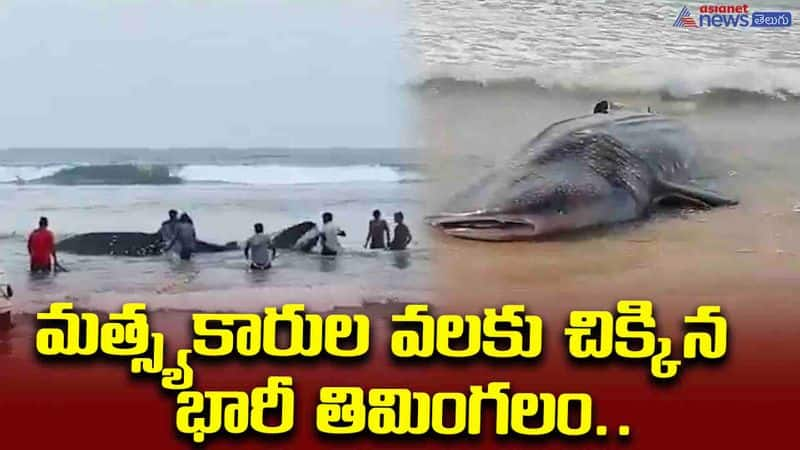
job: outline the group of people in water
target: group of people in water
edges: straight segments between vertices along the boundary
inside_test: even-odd
[[[168,219],[162,222],[158,234],[163,253],[174,253],[182,260],[190,260],[196,250],[197,242],[195,227],[191,217],[186,213],[179,214],[177,210],[169,210]],[[404,222],[403,212],[394,213],[395,228],[392,234],[387,222],[382,218],[380,210],[375,210],[369,224],[364,248],[394,250],[405,250],[412,240],[412,236],[408,227]],[[49,223],[47,217],[40,217],[39,227],[30,234],[28,241],[28,251],[30,258],[30,270],[34,273],[52,272],[54,270],[64,270],[58,262],[54,234],[48,229]],[[254,234],[245,241],[244,256],[249,261],[251,270],[265,270],[270,268],[276,255],[276,249],[269,234],[265,233],[263,223],[254,223]],[[325,212],[322,216],[322,226],[312,238],[318,238],[320,245],[320,254],[324,256],[337,256],[343,249],[338,239],[347,234],[333,222],[333,213]]]
[[[373,218],[369,223],[364,248],[391,250],[405,250],[412,240],[410,230],[404,222],[404,216],[402,212],[394,213],[395,228],[393,240],[388,224],[381,216],[380,210],[375,209],[373,213]],[[347,234],[333,222],[333,216],[329,211],[322,215],[323,226],[319,234],[321,245],[321,254],[327,256],[335,256],[343,250],[338,238]]]
[[[402,212],[395,212],[394,215],[395,228],[394,233],[394,239],[392,239],[388,224],[381,216],[380,210],[373,210],[373,218],[369,223],[368,232],[364,246],[364,248],[376,249],[405,250],[412,240],[412,236],[408,227],[404,222],[404,216]]]
[[[182,260],[190,260],[196,244],[196,234],[193,223],[188,214],[184,213],[179,216],[177,210],[169,210],[169,219],[163,222],[159,232],[164,248],[164,252],[173,252],[179,255]],[[369,222],[367,235],[364,248],[394,250],[405,250],[412,240],[412,236],[408,227],[404,222],[404,214],[398,211],[394,215],[395,226],[393,239],[387,222],[382,218],[380,210],[373,210],[373,219]],[[264,232],[264,227],[262,223],[255,223],[253,235],[245,241],[244,254],[251,264],[251,270],[264,270],[269,269],[276,254],[276,250],[269,235]],[[322,216],[322,226],[318,233],[321,248],[320,253],[324,256],[336,256],[343,250],[339,241],[339,237],[343,237],[347,234],[333,222],[333,213],[325,212]]]
[[[387,222],[382,218],[380,210],[373,210],[373,219],[369,222],[367,235],[364,248],[391,250],[405,250],[412,240],[412,236],[408,227],[404,222],[404,216],[402,212],[394,213],[395,226],[393,239]],[[245,257],[251,261],[250,269],[255,270],[262,270],[269,269],[276,253],[271,240],[264,232],[263,224],[257,222],[254,226],[255,234],[247,240],[244,249]],[[346,232],[333,222],[333,214],[327,211],[321,215],[323,224],[318,233],[320,244],[320,254],[324,256],[337,256],[343,249],[338,238],[346,236]]]
[[[164,246],[163,250],[166,254],[171,251],[178,255],[183,260],[190,260],[195,249],[196,241],[196,233],[193,222],[189,215],[185,212],[178,216],[178,212],[173,209],[168,212],[168,219],[162,223],[158,233]]]

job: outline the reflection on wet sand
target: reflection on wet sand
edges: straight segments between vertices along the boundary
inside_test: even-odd
[[[409,253],[406,251],[391,251],[392,254],[393,266],[399,269],[405,269],[411,266],[411,259]]]

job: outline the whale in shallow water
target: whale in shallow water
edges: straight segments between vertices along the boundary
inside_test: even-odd
[[[705,208],[736,204],[736,200],[694,185],[691,180],[695,167],[695,144],[686,127],[676,120],[657,114],[617,111],[603,114],[594,114],[558,122],[545,129],[527,145],[506,165],[450,199],[446,211],[428,218],[428,223],[452,236],[478,240],[501,241],[535,239],[600,225],[606,225],[644,217],[659,205],[668,202]]]
[[[159,233],[123,232],[95,232],[75,235],[58,242],[56,246],[58,251],[82,255],[144,256],[151,256],[163,253],[163,245]],[[239,249],[239,245],[235,242],[230,242],[224,245],[210,243],[196,240],[195,253],[212,253]]]
[[[158,255],[163,253],[163,243],[158,233],[126,232],[94,232],[71,236],[57,243],[57,250],[63,252],[84,255],[99,255],[132,256],[137,257]],[[309,251],[317,243],[318,237],[317,225],[312,222],[302,222],[276,233],[272,238],[274,246],[279,249]],[[197,240],[195,250],[199,253],[212,253],[236,250],[241,249],[237,242],[229,242],[223,245],[210,243]]]
[[[317,225],[313,222],[309,221],[305,221],[285,229],[277,233],[272,236],[272,243],[275,248],[280,249],[296,250],[301,251],[308,252],[316,245],[319,238],[319,231]]]

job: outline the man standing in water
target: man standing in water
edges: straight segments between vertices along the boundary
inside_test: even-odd
[[[59,266],[57,259],[55,248],[55,241],[53,233],[48,228],[48,219],[42,216],[39,221],[39,228],[33,231],[30,235],[28,241],[28,252],[30,256],[30,271],[34,273],[51,272],[53,268]]]
[[[175,232],[178,222],[178,212],[172,208],[168,213],[169,219],[163,222],[162,223],[159,232],[160,238],[163,245],[167,245],[173,240],[175,236]]]
[[[255,234],[248,239],[244,251],[244,256],[251,261],[250,266],[251,270],[268,270],[271,266],[271,261],[275,258],[276,251],[272,244],[270,236],[264,233],[264,228],[262,223],[255,223],[254,228]]]
[[[341,246],[338,239],[339,236],[346,236],[345,232],[333,223],[333,215],[329,211],[322,214],[323,226],[320,233],[322,249],[321,254],[325,256],[336,256],[341,250]]]
[[[381,219],[381,212],[377,209],[373,211],[373,220],[370,221],[368,227],[368,232],[364,246],[365,249],[369,246],[370,249],[385,249],[387,243],[391,240],[389,228],[385,220]]]
[[[389,245],[389,250],[405,250],[412,240],[412,236],[408,227],[404,223],[404,216],[402,212],[396,212],[394,215],[394,220],[396,224],[394,235],[394,240]]]
[[[165,252],[171,250],[176,243],[178,244],[178,252],[182,260],[189,261],[195,249],[196,235],[192,220],[185,212],[180,217],[175,228],[175,236],[168,246],[166,247]]]

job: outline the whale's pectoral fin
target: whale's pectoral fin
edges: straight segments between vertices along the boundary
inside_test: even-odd
[[[689,205],[702,208],[707,208],[739,204],[736,198],[730,198],[718,193],[688,184],[682,184],[669,181],[659,181],[661,194],[654,199],[654,204],[673,203]]]

